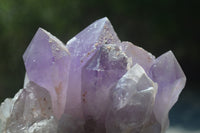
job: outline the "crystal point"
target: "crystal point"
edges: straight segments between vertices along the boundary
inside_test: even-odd
[[[55,114],[58,119],[64,111],[64,109],[66,101],[66,94],[69,74],[68,73],[70,65],[70,56],[68,51],[67,48],[65,48],[64,44],[55,37],[48,32],[43,29],[39,28],[33,39],[27,49],[23,56],[24,61],[27,73],[27,76],[29,80],[34,82],[48,90],[50,94],[52,99],[53,109]]]
[[[29,82],[26,87],[26,88],[20,91],[19,92],[11,101],[12,101],[12,105],[9,110],[9,115],[3,115],[7,117],[4,120],[4,124],[5,124],[2,132],[9,133],[15,133],[13,132],[20,133],[33,133],[37,132],[38,133],[42,133],[41,129],[45,128],[45,132],[50,132],[55,131],[56,127],[56,121],[53,116],[53,114],[50,96],[46,89],[40,87],[34,83],[33,82]],[[44,126],[48,124],[51,124],[52,122],[55,124],[50,127],[48,127],[48,131]],[[39,125],[43,123],[43,126]]]
[[[98,47],[103,44],[113,43],[117,43],[120,42],[120,41],[115,32],[109,20],[105,17],[96,21],[87,27],[82,31],[70,40],[67,43],[66,47],[68,48],[71,55],[72,59],[71,67],[69,73],[70,73],[69,86],[67,93],[67,101],[66,108],[65,112],[74,116],[78,118],[83,117],[82,107],[81,102],[81,71],[83,67],[91,58],[96,52]]]
[[[167,52],[156,59],[150,70],[150,74],[152,78],[153,81],[158,83],[158,92],[156,96],[156,99],[154,109],[154,113],[156,118],[160,124],[161,124],[162,128],[166,128],[165,126],[168,121],[168,115],[169,111],[178,99],[178,97],[185,85],[186,79],[185,75],[176,59],[174,55],[171,51],[169,51]]]
[[[111,94],[111,102],[110,109],[107,115],[106,129],[108,133],[121,133],[125,132],[127,133],[138,132],[142,132],[143,128],[145,124],[148,124],[153,108],[154,103],[157,90],[157,84],[152,81],[146,74],[144,70],[140,65],[136,64],[125,74],[123,76],[118,82],[116,86],[112,89]]]
[[[155,57],[153,55],[142,48],[135,45],[129,42],[122,42],[120,45],[128,57],[129,58],[130,58],[132,62],[132,66],[135,66],[133,65],[138,64],[142,66],[142,67],[149,76],[149,70],[153,64],[155,59]]]

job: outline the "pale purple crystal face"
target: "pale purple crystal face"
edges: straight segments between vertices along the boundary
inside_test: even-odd
[[[60,117],[64,111],[65,106],[66,102],[66,97],[68,81],[70,62],[70,56],[68,51],[65,47],[64,44],[55,37],[48,32],[40,28],[39,28],[33,39],[27,49],[23,56],[24,61],[28,78],[31,82],[32,81],[48,90],[50,94],[52,99],[53,109],[55,114],[57,118],[61,118]]]
[[[154,104],[157,91],[157,84],[152,81],[146,74],[144,70],[140,65],[136,64],[129,70],[123,76],[113,88],[111,92],[109,111],[108,110],[106,121],[106,131],[109,133],[125,133],[123,132],[132,133],[142,133],[145,128],[145,126],[149,124],[150,119]]]
[[[186,79],[185,75],[177,61],[174,55],[171,51],[169,51],[167,52],[156,59],[150,70],[150,74],[153,81],[157,83],[158,83],[158,92],[156,96],[156,100],[154,106],[154,113],[157,120],[160,124],[161,124],[162,128],[166,128],[165,125],[166,124],[168,123],[168,114],[173,105],[175,104],[178,99],[178,97],[185,85]]]
[[[86,123],[88,123],[88,121],[95,121],[96,127],[94,130],[95,133],[98,132],[105,132],[105,125],[104,127],[105,119],[106,115],[109,104],[109,93],[111,89],[127,70],[127,66],[128,62],[126,54],[115,44],[104,44],[88,63],[83,67],[82,72],[82,94],[81,92],[82,98],[82,105]],[[89,128],[93,128],[95,127],[91,127]]]
[[[83,115],[81,101],[81,71],[84,65],[97,51],[97,49],[101,44],[116,43],[120,42],[109,20],[106,17],[96,21],[92,24],[87,27],[82,31],[70,40],[68,41],[66,46],[68,49],[71,55],[72,60],[70,69],[69,71],[70,75],[68,88],[67,95],[67,101],[66,108],[65,112],[79,118],[84,116]]]
[[[129,42],[121,42],[117,36],[109,20],[105,17],[96,21],[87,27],[73,38],[67,42],[66,46],[55,37],[43,29],[39,28],[30,44],[25,52],[23,57],[26,69],[26,74],[24,84],[24,89],[20,90],[13,99],[7,99],[0,105],[0,132],[41,133],[121,133],[164,133],[169,125],[168,114],[172,107],[178,99],[178,97],[185,85],[186,78],[181,68],[172,52],[170,51],[156,58],[150,53],[139,47]]]
[[[149,70],[153,64],[155,59],[155,57],[150,53],[144,50],[143,48],[136,46],[133,44],[129,42],[123,42],[120,44],[119,42],[119,44],[122,48],[123,50],[126,54],[130,60],[132,64],[131,66],[136,65],[134,64],[139,64],[141,67],[142,65],[142,67],[149,76]]]

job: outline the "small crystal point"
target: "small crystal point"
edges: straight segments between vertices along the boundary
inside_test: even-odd
[[[0,133],[6,133],[8,121],[10,118],[12,114],[13,107],[15,103],[22,91],[22,89],[20,89],[18,93],[17,93],[13,99],[9,98],[6,98],[4,102],[2,104],[1,102],[0,109]]]
[[[18,94],[12,99],[12,105],[8,112],[10,112],[10,115],[6,115],[7,119],[4,120],[5,124],[4,128],[2,133],[36,133],[42,133],[42,131],[48,133],[53,133],[52,131],[56,132],[57,128],[56,123],[57,123],[53,116],[53,114],[51,102],[51,98],[47,90],[39,86],[32,82],[29,82],[26,87],[25,89],[20,90]]]
[[[150,70],[150,74],[153,81],[157,83],[158,83],[158,92],[156,96],[156,99],[154,107],[154,113],[157,120],[161,125],[163,131],[164,129],[165,131],[166,126],[168,126],[168,114],[170,110],[177,100],[180,93],[184,87],[185,85],[186,79],[185,75],[175,57],[172,51],[168,51],[156,59]]]
[[[123,76],[118,82],[116,86],[112,89],[111,94],[111,99],[109,113],[108,111],[106,122],[106,129],[107,133],[136,133],[142,132],[144,126],[149,122],[151,114],[152,113],[154,104],[155,98],[157,91],[157,84],[152,81],[147,75],[144,70],[140,65],[136,64],[125,74]]]
[[[138,64],[143,67],[143,68],[148,75],[149,75],[149,70],[153,64],[155,59],[155,57],[153,55],[142,48],[135,45],[130,42],[121,42],[123,43],[119,43],[119,44],[122,48],[124,52],[125,52],[128,57],[129,58],[130,58],[132,62],[132,66],[135,66],[133,65]]]
[[[39,28],[33,39],[27,49],[23,56],[24,61],[27,73],[27,77],[26,81],[28,80],[32,81],[48,90],[50,94],[52,99],[53,109],[55,114],[58,119],[61,115],[64,111],[64,109],[66,101],[66,94],[68,82],[68,73],[70,65],[70,57],[67,48],[65,48],[64,44],[55,37],[48,32],[41,28]]]

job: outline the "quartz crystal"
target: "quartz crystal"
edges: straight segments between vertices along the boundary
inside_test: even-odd
[[[64,44],[55,37],[48,32],[40,28],[39,28],[30,44],[24,54],[23,57],[27,73],[27,77],[29,80],[34,82],[40,86],[48,90],[51,96],[52,100],[53,111],[58,119],[61,115],[64,111],[65,106],[66,102],[66,97],[68,81],[70,62],[70,58],[68,50],[65,48]]]
[[[110,101],[110,105],[106,120],[106,129],[108,133],[138,133],[142,132],[145,127],[149,122],[153,108],[157,91],[157,84],[152,81],[146,74],[144,70],[140,65],[136,64],[129,70],[121,78],[117,83],[115,87],[112,88],[111,93]]]
[[[157,58],[142,48],[125,41],[120,41],[109,20],[105,17],[94,22],[67,42],[66,46],[53,35],[41,28],[39,28],[23,56],[26,72],[23,89],[19,90],[13,99],[7,99],[0,105],[0,133],[165,133],[169,125],[168,113],[178,99],[178,97],[185,85],[186,78],[173,53],[169,51]]]
[[[69,69],[70,76],[67,94],[66,112],[73,115],[79,117],[77,118],[83,117],[82,107],[81,102],[81,96],[80,98],[81,92],[81,72],[83,67],[91,58],[97,52],[97,48],[101,46],[101,44],[109,44],[116,43],[120,42],[111,24],[107,18],[103,18],[99,20],[98,20],[86,28],[70,40],[68,41],[66,46],[69,51],[71,55],[72,60],[70,70]]]
[[[48,92],[43,88],[39,86],[33,82],[29,82],[26,87],[18,92],[13,99],[6,99],[4,103],[2,103],[0,112],[1,111],[0,115],[1,121],[0,120],[1,125],[0,132],[3,133],[55,133],[57,130],[57,122],[54,116],[52,109],[52,105],[51,98]]]
[[[90,128],[94,128],[95,132],[100,132],[98,133],[105,132],[105,130],[104,123],[107,111],[109,98],[109,93],[111,89],[126,71],[127,69],[127,65],[128,63],[126,54],[121,50],[119,48],[116,44],[106,44],[108,45],[103,45],[90,61],[86,64],[82,71],[82,105],[85,117],[86,123],[90,124],[91,122],[89,121],[95,121],[95,127],[97,128],[91,127]]]

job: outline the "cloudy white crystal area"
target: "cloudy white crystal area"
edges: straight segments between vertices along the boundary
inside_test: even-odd
[[[2,104],[1,102],[0,111],[0,133],[6,133],[7,122],[10,117],[11,116],[14,104],[18,98],[22,91],[23,90],[19,90],[19,91],[15,96],[13,99],[9,98],[5,99],[5,100]]]
[[[1,111],[3,111],[1,114],[0,119],[3,125],[3,127],[1,124],[1,133],[48,133],[52,133],[57,130],[57,124],[56,120],[53,116],[52,106],[51,99],[49,94],[44,88],[40,87],[34,83],[33,82],[29,82],[25,88],[19,91],[13,99],[6,100],[1,106]],[[7,106],[7,108],[4,107]]]
[[[145,127],[149,122],[151,114],[152,113],[154,104],[155,98],[157,91],[157,84],[152,81],[146,74],[144,70],[140,65],[136,64],[121,78],[111,92],[110,103],[110,108],[107,115],[106,122],[106,131],[109,133],[134,133],[138,132],[139,133],[143,131]]]

